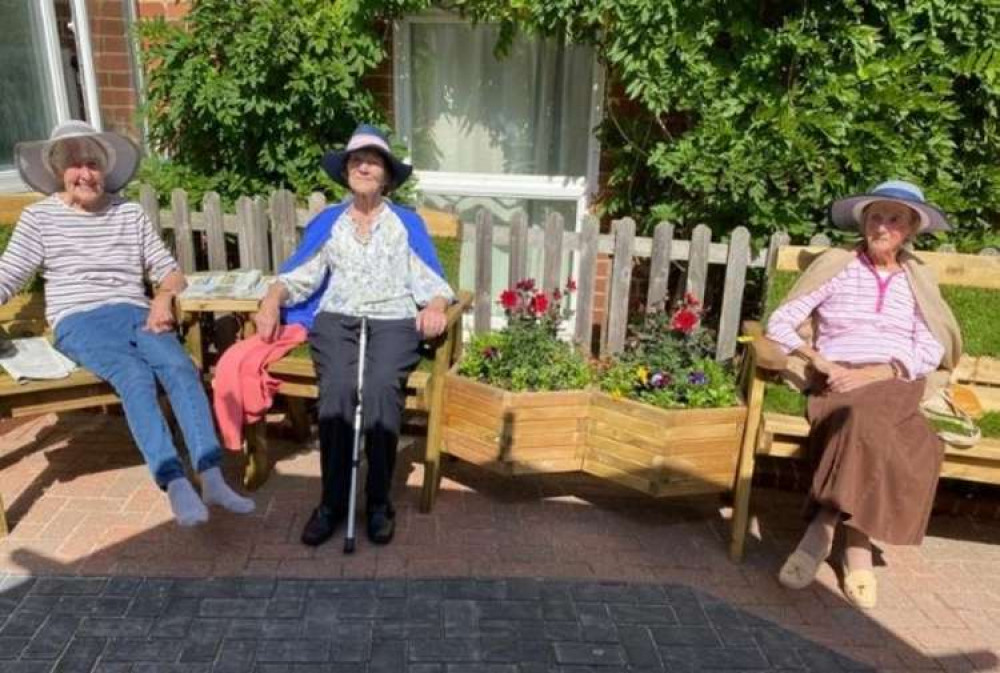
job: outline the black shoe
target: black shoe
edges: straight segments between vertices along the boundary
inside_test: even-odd
[[[367,530],[368,536],[372,543],[380,545],[388,544],[393,538],[395,526],[395,513],[391,504],[368,507],[367,520]]]
[[[322,504],[314,510],[303,530],[301,537],[302,543],[309,546],[318,546],[325,542],[332,537],[338,527],[346,517],[346,512],[332,509]]]

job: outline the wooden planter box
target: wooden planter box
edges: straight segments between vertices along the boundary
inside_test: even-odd
[[[726,491],[732,488],[746,416],[746,406],[712,409],[663,409],[626,399],[616,399],[602,392],[593,392],[591,400],[583,471],[656,496],[678,496]]]
[[[472,463],[480,465],[505,475],[580,471],[583,464],[590,395],[588,391],[540,392],[513,393],[458,375],[454,367],[445,378],[442,432],[445,452]]]

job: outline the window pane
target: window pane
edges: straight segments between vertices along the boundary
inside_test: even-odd
[[[514,174],[584,176],[586,172],[594,62],[592,51],[587,47],[563,45],[561,41],[517,37],[508,56],[498,61],[493,52],[500,31],[495,26],[472,26],[461,23],[417,23],[411,23],[412,145],[414,166],[423,170]]]
[[[56,119],[46,66],[42,24],[37,2],[21,0],[0,0],[0,25],[4,26],[4,36],[0,43],[0,98],[3,102],[0,106],[0,171],[13,169],[13,149],[16,142],[47,137]]]

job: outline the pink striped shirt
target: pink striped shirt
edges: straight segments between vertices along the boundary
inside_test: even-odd
[[[939,366],[945,350],[931,334],[915,300],[905,272],[901,270],[889,273],[876,270],[866,256],[860,255],[836,276],[814,291],[782,305],[769,318],[766,335],[780,345],[787,354],[805,343],[795,330],[815,311],[817,318],[816,350],[828,360],[861,364],[886,363],[895,360],[901,364],[910,378],[919,378],[935,370]]]

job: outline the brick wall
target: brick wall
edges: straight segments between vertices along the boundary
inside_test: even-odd
[[[92,50],[97,81],[101,118],[106,129],[137,137],[135,120],[137,98],[129,51],[128,34],[123,0],[88,0],[87,7],[90,22]]]
[[[383,23],[377,27],[383,34],[383,45],[386,52],[386,58],[374,71],[365,76],[364,83],[373,94],[384,113],[389,124],[389,128],[393,128],[395,124],[393,90],[393,51],[392,28],[391,23]]]
[[[162,17],[172,20],[181,18],[187,14],[189,7],[189,3],[185,0],[138,0],[137,3],[139,18],[143,19],[147,18]]]

